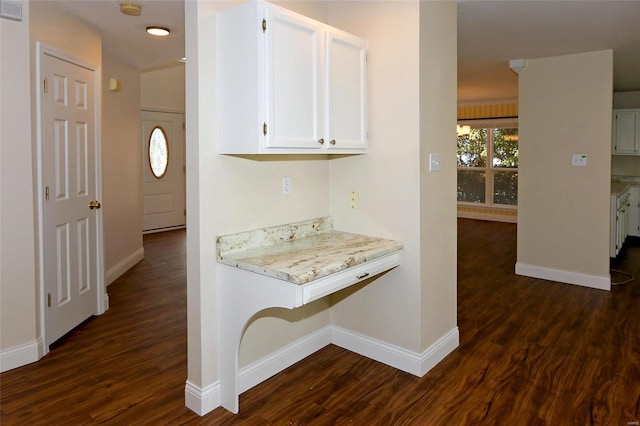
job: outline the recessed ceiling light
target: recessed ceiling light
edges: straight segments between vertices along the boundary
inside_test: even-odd
[[[123,14],[131,16],[140,16],[141,14],[141,7],[139,4],[128,2],[122,2],[124,3],[120,3],[120,10]]]
[[[162,37],[171,35],[170,34],[170,30],[167,28],[156,26],[151,26],[146,28],[146,32],[151,35],[156,36]]]

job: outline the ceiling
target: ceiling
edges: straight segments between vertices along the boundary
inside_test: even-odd
[[[528,59],[608,49],[614,49],[614,91],[640,90],[640,1],[626,1],[604,0],[599,1],[517,0],[486,1],[481,0],[458,0],[458,102],[477,102],[513,99],[517,98],[517,75],[508,68],[508,60],[523,58]],[[88,22],[102,34],[104,51],[143,71],[162,67],[184,57],[184,0],[136,0],[142,7],[142,15],[137,17],[122,15],[119,10],[120,0],[55,0],[60,6]],[[144,31],[148,25],[158,25],[171,28],[171,37],[161,39],[148,36]]]
[[[508,68],[508,60],[521,58],[529,59],[608,49],[614,49],[614,91],[640,90],[640,1],[513,1],[485,1],[463,0],[458,2],[458,102],[467,102],[517,98],[517,75]]]
[[[101,33],[102,37],[103,51],[115,56],[124,62],[143,71],[164,66],[179,60],[185,56],[184,7],[184,0],[53,0],[65,10],[87,22]],[[123,2],[133,2],[141,6],[141,16],[122,15],[119,4]],[[145,28],[152,25],[160,26],[171,29],[170,37],[156,37],[146,34]]]

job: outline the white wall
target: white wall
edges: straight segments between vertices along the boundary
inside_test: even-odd
[[[415,351],[419,349],[420,283],[420,194],[420,162],[419,23],[419,2],[345,2],[332,5],[330,12],[330,23],[367,39],[369,43],[368,62],[369,97],[369,151],[367,155],[332,159],[329,163],[331,172],[331,213],[335,220],[335,228],[345,231],[400,240],[406,245],[402,255],[402,265],[354,292],[352,288],[332,296],[332,322],[337,325]],[[358,191],[360,196],[360,209],[350,209],[348,202],[349,191]]]
[[[21,0],[23,16],[22,22],[0,19],[0,88],[2,94],[0,98],[0,314],[0,372],[37,359],[36,289],[34,212],[31,131],[31,81],[29,75],[29,2]],[[11,349],[19,349],[20,354],[17,358],[7,355]]]
[[[30,2],[31,18],[30,28],[32,46],[39,41],[91,64],[100,67],[102,62],[101,37],[98,31],[88,26],[82,21],[72,16],[67,12],[60,9],[54,2],[45,1]],[[35,62],[32,62],[32,69],[35,69]]]
[[[455,130],[457,122],[457,7],[451,2],[446,1],[434,2],[420,2],[420,202],[420,230],[421,252],[420,262],[421,278],[421,351],[429,348],[443,336],[457,329],[457,166],[455,138]],[[429,153],[438,153],[440,157],[440,172],[429,172]]]
[[[640,156],[621,156],[612,156],[612,175],[621,176],[640,176]],[[640,108],[640,91],[632,91],[630,92],[618,92],[613,94],[613,109],[619,109]]]
[[[405,246],[401,266],[354,292],[350,289],[332,296],[332,323],[342,327],[409,350],[420,353],[448,332],[456,328],[456,180],[455,145],[450,143],[456,124],[456,9],[453,2],[347,2],[331,5],[329,23],[367,38],[369,42],[369,154],[331,160],[331,212],[341,230],[402,240]],[[440,154],[442,167],[438,173],[427,173],[428,152]],[[347,193],[352,190],[360,192],[360,209],[349,209]]]
[[[142,175],[141,171],[142,155],[140,116],[140,74],[138,70],[122,62],[108,53],[103,53],[102,135],[103,211],[106,284],[110,283],[144,256],[142,234]],[[109,91],[109,78],[114,78],[122,82],[122,91]]]
[[[140,103],[142,109],[149,110],[184,113],[185,109],[185,68],[184,63],[177,62],[172,66],[165,67],[156,70],[143,72],[140,76],[141,92],[141,98]]]
[[[612,50],[596,52],[530,60],[519,76],[519,133],[520,137],[518,247],[516,271],[521,274],[608,289],[609,273],[609,206],[611,165],[612,75]],[[571,167],[571,154],[587,154],[588,167]]]

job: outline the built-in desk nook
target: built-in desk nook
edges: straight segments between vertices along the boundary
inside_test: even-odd
[[[220,236],[216,240],[217,252],[220,307],[220,379],[221,405],[234,413],[238,413],[238,354],[240,342],[244,329],[255,314],[265,309],[275,307],[294,309],[398,266],[403,243],[398,241],[344,232],[334,231],[332,218],[324,217],[300,222]]]

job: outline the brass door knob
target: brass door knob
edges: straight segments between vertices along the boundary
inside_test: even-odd
[[[99,209],[101,208],[101,204],[99,201],[95,200],[89,202],[89,208],[93,210],[94,209]]]

